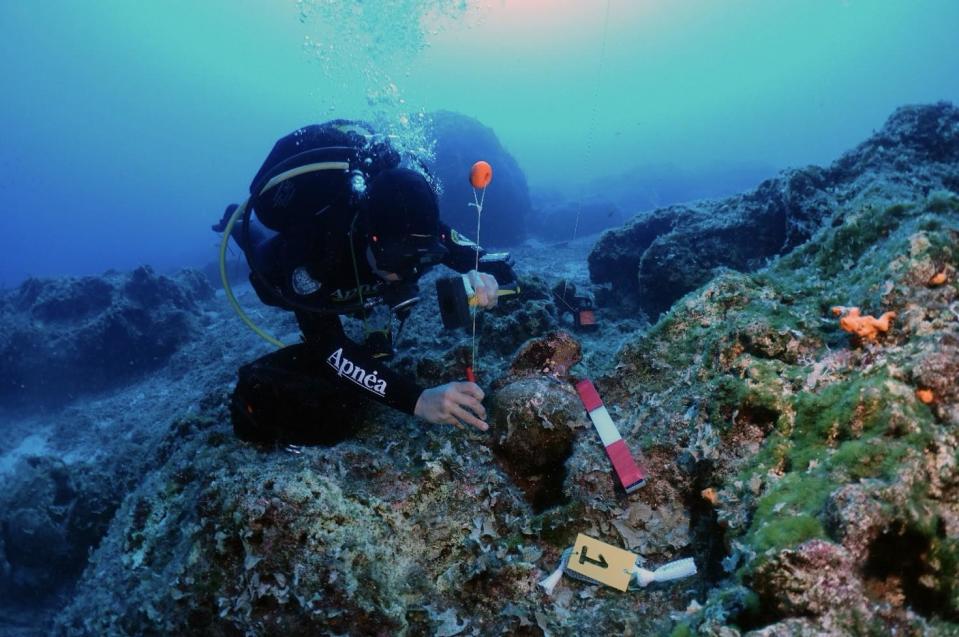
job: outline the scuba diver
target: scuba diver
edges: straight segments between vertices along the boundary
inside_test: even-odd
[[[498,285],[493,275],[473,269],[483,250],[441,222],[436,192],[421,172],[401,166],[401,156],[386,139],[361,122],[338,120],[302,128],[278,140],[251,183],[249,200],[240,206],[230,204],[214,231],[227,232],[246,254],[252,286],[262,303],[292,311],[303,334],[303,342],[281,348],[240,368],[230,407],[235,433],[247,441],[292,444],[333,444],[350,436],[368,398],[435,424],[468,425],[487,431],[482,389],[473,382],[453,382],[427,389],[383,364],[392,356],[392,319],[397,318],[401,327],[419,298],[417,280],[425,272],[439,263],[465,274],[474,289],[476,306],[487,308],[496,305]],[[361,345],[346,337],[341,321],[343,315],[363,318],[366,340]],[[386,330],[369,331],[366,326],[368,314],[377,305],[385,305],[389,313]]]

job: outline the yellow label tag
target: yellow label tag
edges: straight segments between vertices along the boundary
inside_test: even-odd
[[[631,573],[636,561],[637,556],[630,552],[592,538],[583,534],[578,534],[573,551],[568,563],[568,569],[589,577],[621,591],[626,591],[631,577]]]

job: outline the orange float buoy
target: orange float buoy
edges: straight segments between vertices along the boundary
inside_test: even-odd
[[[470,182],[474,188],[486,188],[492,179],[492,167],[488,162],[480,160],[473,164],[470,175]]]
[[[926,388],[920,388],[915,391],[915,395],[919,401],[925,404],[929,404],[933,402],[935,398],[934,392],[930,389]]]

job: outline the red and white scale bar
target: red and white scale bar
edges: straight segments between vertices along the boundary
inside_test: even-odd
[[[638,466],[625,442],[621,437],[594,385],[588,378],[576,383],[576,390],[590,417],[599,435],[616,473],[627,494],[631,493],[644,485],[646,478],[646,470],[642,467]]]

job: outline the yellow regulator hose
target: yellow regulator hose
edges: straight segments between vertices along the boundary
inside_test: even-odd
[[[267,333],[255,324],[243,310],[232,291],[226,269],[226,254],[232,230],[237,220],[242,217],[249,202],[248,198],[243,204],[239,206],[230,218],[224,231],[219,253],[219,265],[221,280],[228,300],[236,313],[244,323],[257,334],[278,348],[286,347],[284,343]]]
[[[283,342],[269,334],[256,325],[243,310],[232,292],[226,269],[226,253],[232,230],[235,224],[245,213],[246,209],[250,202],[249,198],[233,212],[224,231],[219,252],[219,266],[221,279],[227,298],[236,313],[246,325],[262,338],[278,348],[282,348],[286,346]],[[260,191],[260,195],[269,189],[286,180],[306,173],[327,170],[349,170],[349,162],[337,161],[329,161],[309,164],[288,170],[272,178]]]

